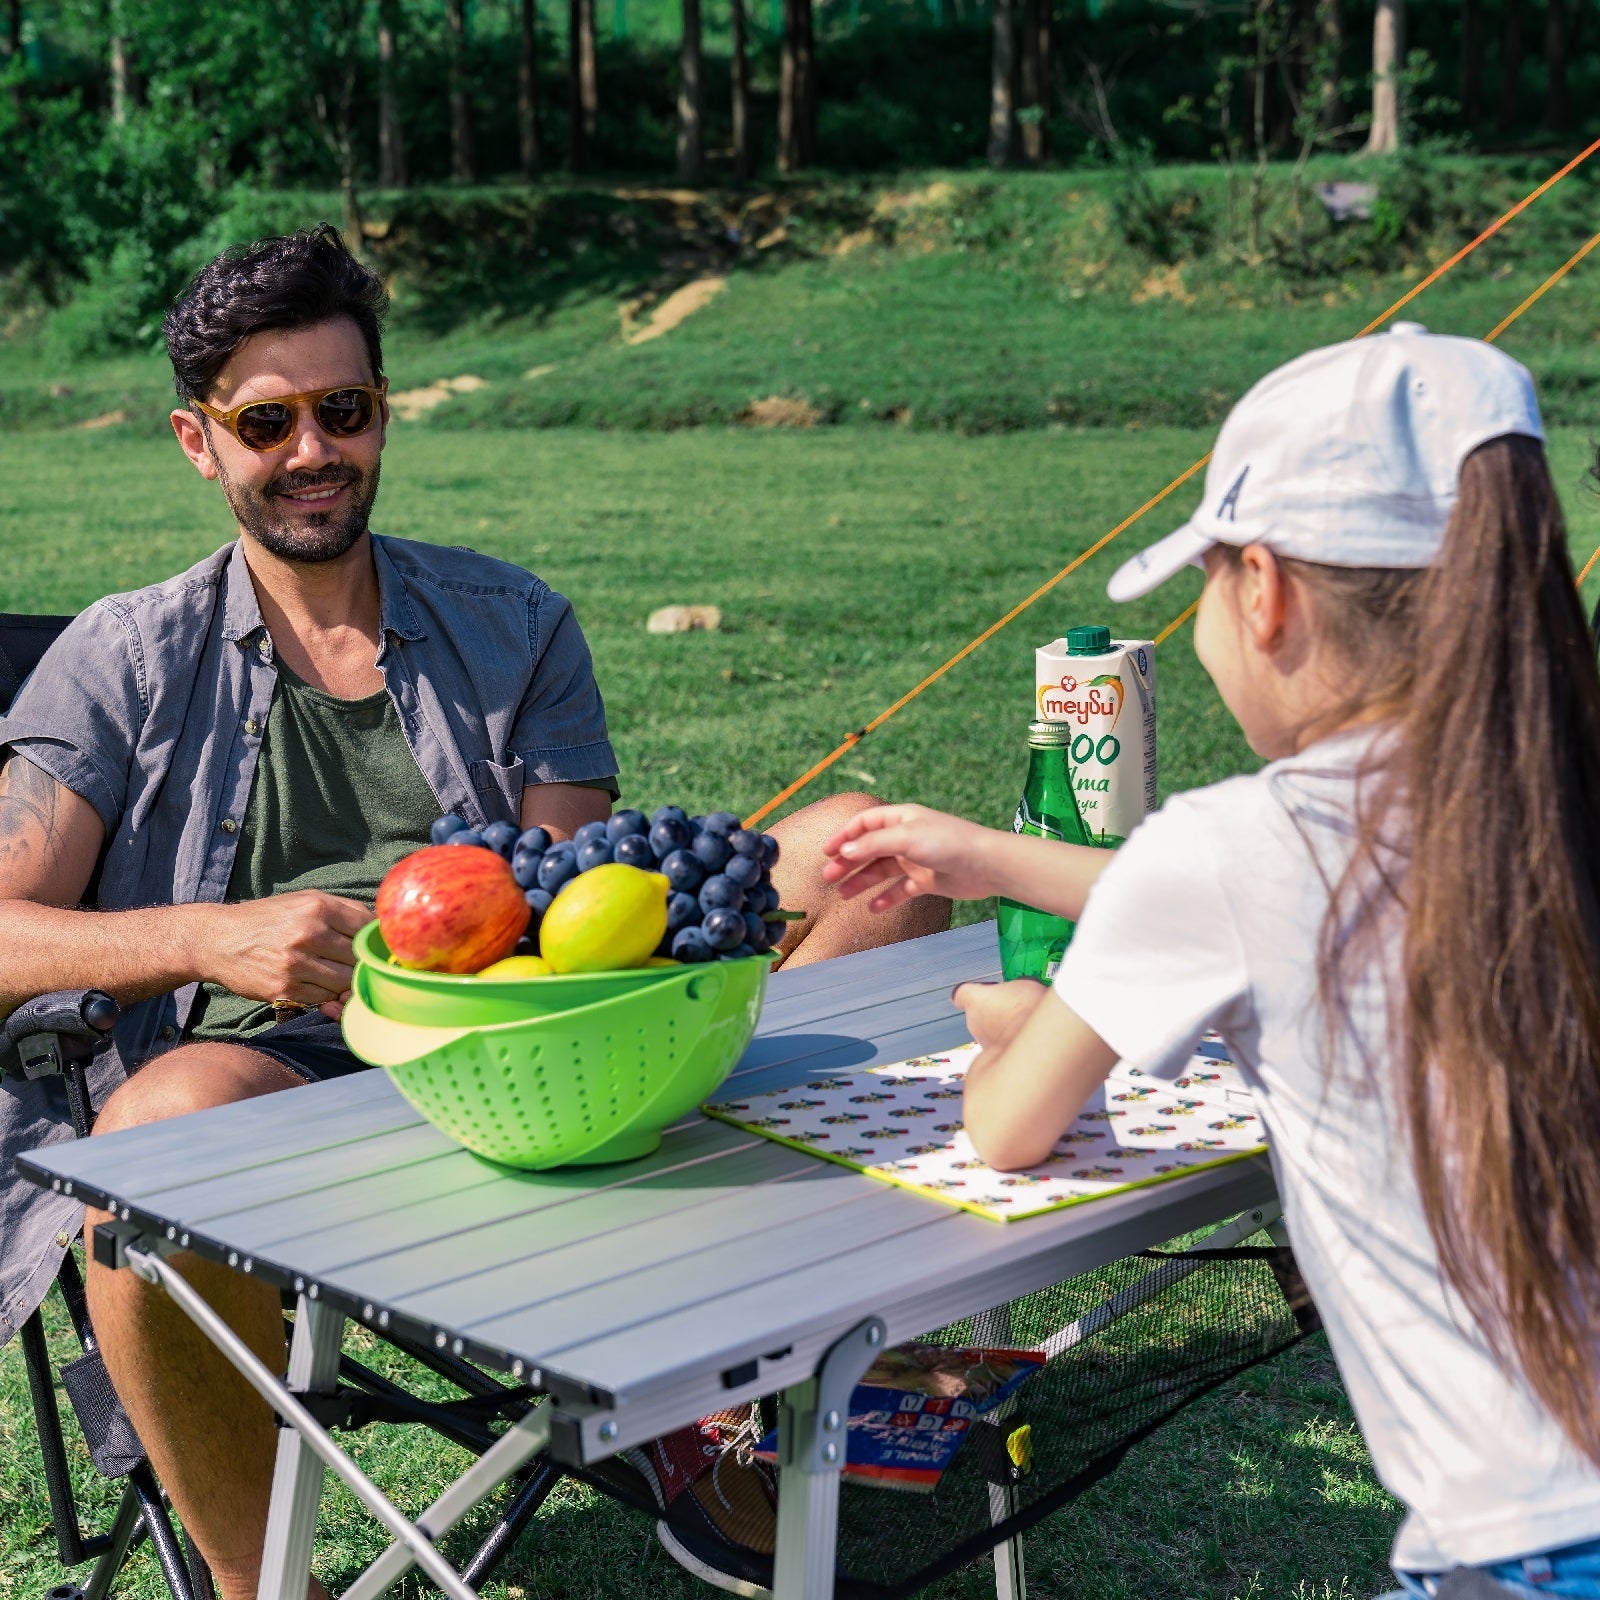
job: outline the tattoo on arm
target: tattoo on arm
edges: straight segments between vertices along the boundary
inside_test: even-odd
[[[0,771],[0,864],[17,864],[38,849],[45,864],[52,862],[61,847],[58,813],[60,786],[55,779],[24,757],[14,754]]]

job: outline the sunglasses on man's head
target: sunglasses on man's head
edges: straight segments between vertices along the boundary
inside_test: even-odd
[[[384,390],[378,387],[345,385],[336,388],[248,402],[224,413],[196,399],[193,403],[207,417],[225,427],[246,448],[262,454],[286,447],[294,436],[296,415],[301,404],[309,407],[319,427],[333,438],[352,438],[367,431],[378,417]]]

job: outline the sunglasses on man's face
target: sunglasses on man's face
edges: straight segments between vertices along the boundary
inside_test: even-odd
[[[207,417],[225,427],[244,447],[260,454],[288,446],[294,436],[299,407],[308,406],[318,426],[331,437],[342,439],[359,436],[370,428],[380,413],[383,391],[380,387],[344,385],[336,388],[248,402],[224,413],[196,399],[193,403]]]

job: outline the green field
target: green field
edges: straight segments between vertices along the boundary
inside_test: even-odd
[[[1201,456],[1225,410],[1252,380],[1301,349],[1349,335],[1556,165],[1549,158],[1478,162],[1450,157],[1415,173],[1346,161],[1318,163],[1312,176],[1381,176],[1388,212],[1363,233],[1297,219],[1283,170],[1272,173],[1260,253],[1241,251],[1239,174],[1174,167],[1156,173],[1131,245],[1114,173],[908,173],[893,184],[797,183],[734,194],[545,186],[368,198],[369,249],[396,295],[386,363],[397,393],[463,377],[482,380],[392,428],[375,526],[382,533],[472,546],[530,567],[572,598],[595,654],[628,804],[755,809]],[[1027,1538],[1030,1584],[1038,1600],[1355,1599],[1381,1591],[1398,1510],[1375,1482],[1324,1342],[1318,1338],[1205,1400],[1132,1454],[1119,1473]],[[88,291],[59,314],[19,309],[0,330],[0,611],[64,611],[179,571],[225,540],[221,498],[186,466],[165,430],[171,380],[159,355],[115,349],[117,302]],[[838,762],[795,802],[854,788],[1007,822],[1022,784],[1035,646],[1079,622],[1105,619],[1123,636],[1154,637],[1198,591],[1197,574],[1113,614],[1102,584],[1124,554],[1182,520],[1199,493],[1192,482]],[[655,1550],[646,1523],[567,1487],[554,1497],[489,1594],[509,1600],[685,1600],[704,1592]],[[1600,544],[1600,497],[1591,491],[1593,397],[1600,383],[1591,263],[1542,301],[1503,341],[1539,378],[1577,561]],[[1440,331],[1485,334],[1592,231],[1593,186],[1584,172],[1557,189],[1406,312]],[[42,1592],[59,1579],[18,1349],[0,1351],[0,1600]],[[1162,792],[1213,782],[1254,762],[1194,658],[1185,629],[1157,653]],[[408,1508],[430,1499],[458,1463],[434,1438],[374,1430],[356,1448],[364,1466]],[[338,213],[330,196],[264,195],[215,220],[213,246]],[[334,1589],[378,1548],[372,1524],[335,1493],[319,1536],[319,1569]],[[629,342],[676,288],[712,276],[727,284],[663,338]],[[715,603],[726,619],[717,634],[648,636],[645,616],[669,603]],[[930,1591],[946,1600],[993,1593],[983,1564]],[[163,1592],[147,1550],[126,1593],[152,1600]],[[1177,267],[1162,263],[1163,229],[1195,229]],[[110,1499],[83,1457],[83,1489],[102,1514]]]
[[[1040,431],[967,439],[896,429],[767,433],[712,429],[663,434],[399,428],[391,441],[377,520],[380,531],[472,546],[528,564],[572,597],[592,642],[631,802],[755,807],[1195,459],[1210,441],[1200,430]],[[1208,1398],[1135,1452],[1116,1475],[1027,1539],[1031,1582],[1041,1600],[1181,1600],[1198,1594],[1320,1600],[1377,1593],[1398,1513],[1375,1483],[1321,1339]],[[38,433],[0,438],[0,518],[12,556],[0,577],[0,610],[74,610],[104,592],[161,578],[217,546],[225,531],[220,502],[167,443],[110,429],[98,434]],[[1021,781],[1034,645],[1081,621],[1112,616],[1100,586],[1123,552],[1178,520],[1194,497],[1175,496],[835,766],[810,792],[860,786],[998,822],[1009,816]],[[654,1550],[644,1521],[565,1488],[542,1515],[489,1595],[557,1600],[703,1594]],[[16,1345],[0,1354],[0,1595],[39,1593],[58,1577]],[[1162,788],[1179,790],[1241,769],[1252,759],[1198,668],[1184,631],[1159,652]],[[431,1438],[371,1432],[359,1444],[363,1465],[413,1509],[445,1483],[452,1454]],[[1590,437],[1570,428],[1554,439],[1554,462],[1580,557],[1600,541],[1600,500],[1584,488]],[[334,1587],[377,1549],[371,1523],[336,1494],[325,1517],[318,1565]],[[643,629],[649,610],[673,602],[715,602],[728,619],[721,633],[653,637]],[[1121,633],[1152,635],[1193,596],[1192,577],[1112,618]],[[931,1591],[968,1600],[993,1592],[982,1565]],[[160,1583],[147,1551],[128,1593],[155,1600]],[[108,1503],[84,1461],[90,1503]]]

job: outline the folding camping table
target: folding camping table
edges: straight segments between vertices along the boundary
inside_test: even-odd
[[[25,1175],[115,1213],[119,1259],[175,1296],[283,1417],[261,1590],[262,1600],[302,1600],[325,1467],[337,1471],[396,1541],[345,1595],[367,1600],[417,1564],[454,1600],[471,1595],[435,1547],[443,1532],[541,1450],[581,1468],[721,1408],[780,1391],[780,1487],[774,1591],[780,1600],[820,1600],[833,1592],[839,1489],[849,1395],[879,1348],[967,1316],[979,1317],[979,1337],[1003,1336],[1007,1302],[1225,1218],[1240,1218],[1239,1238],[1277,1214],[1269,1163],[1257,1156],[1009,1225],[986,1220],[697,1115],[668,1131],[657,1154],[625,1165],[519,1173],[480,1160],[425,1123],[378,1070],[150,1126],[40,1150],[21,1159]],[[415,1521],[407,1520],[354,1466],[299,1400],[332,1388],[345,1321],[409,1334],[521,1380],[547,1396]],[[965,1034],[947,995],[957,980],[997,976],[992,923],[774,975],[758,1033],[730,1082],[750,1094],[949,1047]],[[183,1248],[226,1263],[298,1296],[287,1387],[252,1360],[164,1258]],[[1020,1594],[1020,1558],[996,1556],[1001,1597]]]

